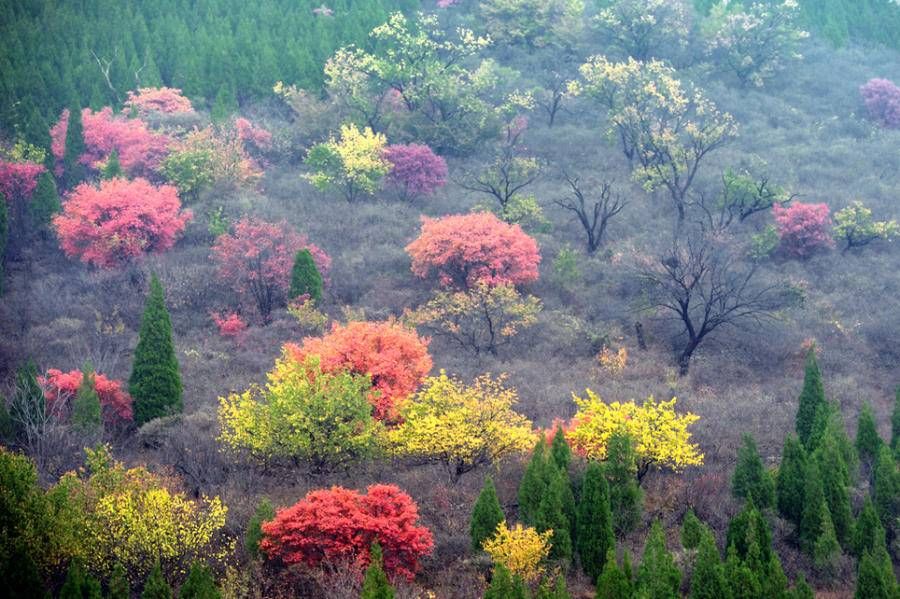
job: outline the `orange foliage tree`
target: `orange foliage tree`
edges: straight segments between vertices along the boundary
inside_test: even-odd
[[[301,500],[291,507],[279,510],[273,520],[262,525],[263,538],[259,548],[271,559],[277,559],[286,565],[301,564],[313,567],[351,563],[360,576],[370,561],[370,547],[376,540],[383,550],[383,567],[389,575],[412,580],[419,566],[418,560],[432,551],[433,543],[432,535],[426,527],[417,525],[419,515],[417,506],[410,496],[394,485],[375,484],[368,487],[366,494],[336,486],[331,488],[311,491]]]
[[[308,355],[319,355],[322,370],[328,372],[346,370],[371,377],[372,387],[369,398],[374,407],[374,417],[385,422],[397,422],[399,405],[418,388],[431,370],[433,363],[428,351],[428,340],[418,336],[416,332],[391,319],[384,322],[351,322],[345,325],[334,324],[331,331],[322,337],[306,337],[301,345],[287,344],[286,349],[296,360],[301,361]]]
[[[524,232],[519,225],[512,225],[504,222],[491,213],[460,214],[434,219],[423,217],[420,236],[405,248],[411,257],[413,273],[422,278],[436,276],[442,285],[466,289],[473,287],[478,283],[485,283],[492,286],[506,284],[517,285],[537,281],[540,256],[537,242]]]
[[[175,188],[167,185],[156,187],[144,179],[117,179],[100,181],[99,188],[89,184],[79,185],[64,203],[62,213],[54,217],[53,223],[62,248],[66,255],[100,267],[114,267],[145,253],[165,251],[173,246],[191,218],[190,210],[183,210]]]

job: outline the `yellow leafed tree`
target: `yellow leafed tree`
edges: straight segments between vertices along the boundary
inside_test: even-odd
[[[362,194],[372,194],[377,190],[383,177],[390,171],[390,163],[383,158],[382,152],[386,145],[386,138],[383,134],[375,133],[367,127],[360,131],[354,124],[342,125],[339,141],[333,138],[326,142],[315,145],[309,151],[305,162],[314,171],[305,177],[321,190],[332,188],[340,190],[348,201],[352,201]]]
[[[550,552],[550,540],[554,531],[550,530],[539,533],[533,528],[516,524],[514,528],[510,530],[504,520],[498,526],[496,533],[484,542],[483,547],[494,563],[502,565],[508,569],[511,574],[520,576],[526,582],[535,582],[544,572],[544,563]]]

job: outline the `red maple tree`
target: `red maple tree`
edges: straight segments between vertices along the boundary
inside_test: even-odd
[[[62,248],[66,255],[100,267],[114,267],[145,253],[165,251],[173,246],[191,218],[190,210],[183,210],[175,188],[167,185],[156,187],[144,179],[129,180],[117,178],[100,182],[99,187],[84,183],[75,188],[64,203],[62,212],[52,219]]]
[[[411,581],[419,567],[418,559],[432,552],[434,538],[426,527],[417,525],[419,515],[416,503],[404,492],[394,485],[375,484],[368,487],[366,494],[336,486],[331,488],[312,491],[291,507],[279,510],[273,520],[262,525],[263,537],[259,548],[271,559],[276,559],[287,565],[302,564],[312,567],[350,562],[360,576],[368,564],[370,548],[375,540],[382,548],[384,569],[391,577],[403,577]]]
[[[797,202],[785,207],[777,203],[773,207],[773,213],[782,248],[786,252],[791,255],[804,258],[821,249],[828,249],[834,246],[834,241],[832,235],[832,223],[828,206],[823,203],[805,203]]]
[[[322,337],[306,337],[300,345],[286,344],[287,351],[298,361],[303,361],[308,355],[315,355],[320,358],[323,371],[330,372],[345,370],[371,376],[372,390],[369,398],[374,407],[375,418],[392,423],[397,421],[399,404],[415,391],[431,370],[433,363],[427,347],[428,339],[420,338],[415,331],[404,326],[398,322],[391,320],[383,322],[351,322],[345,325],[334,324],[331,331]]]
[[[79,369],[66,372],[56,369],[49,369],[45,376],[38,377],[38,382],[42,389],[47,403],[46,408],[49,412],[63,419],[68,417],[71,405],[83,380],[83,373]],[[111,379],[101,373],[94,373],[94,387],[100,401],[104,422],[114,425],[133,421],[132,398],[124,389],[122,381]]]
[[[328,255],[284,222],[272,223],[245,216],[234,225],[233,232],[220,235],[213,246],[213,254],[218,266],[219,277],[239,293],[252,297],[265,324],[269,322],[272,309],[279,303],[285,303],[289,288],[291,271],[296,253],[302,249],[309,249],[318,270],[326,281],[331,261]]]
[[[442,285],[463,288],[470,288],[482,282],[492,286],[504,284],[523,284],[537,280],[539,273],[540,254],[536,241],[524,232],[519,225],[512,225],[504,222],[491,213],[481,212],[461,215],[453,215],[435,219],[423,217],[420,236],[406,247],[406,252],[412,257],[412,272],[423,279],[436,275]]]

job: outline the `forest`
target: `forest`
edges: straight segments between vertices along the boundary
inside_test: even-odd
[[[889,0],[262,0],[0,0],[0,477],[0,576],[10,597],[111,598],[537,599],[808,598],[900,599],[900,3]]]

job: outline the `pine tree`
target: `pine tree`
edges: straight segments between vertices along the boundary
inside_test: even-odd
[[[89,363],[82,368],[82,381],[78,389],[72,405],[71,422],[74,428],[85,434],[94,434],[102,429],[101,409],[100,400],[94,385],[94,372]]]
[[[755,505],[761,509],[770,508],[775,504],[775,494],[774,483],[769,472],[765,469],[754,439],[751,434],[744,434],[743,439],[743,445],[738,452],[738,459],[732,481],[732,492],[735,497],[747,499],[752,499]]]
[[[638,591],[649,599],[665,599],[679,597],[679,589],[681,578],[681,573],[675,565],[672,554],[667,550],[665,536],[662,526],[657,519],[652,526],[646,542],[641,564],[638,570],[636,587]]]
[[[854,527],[853,548],[855,554],[859,559],[865,551],[873,552],[880,547],[886,547],[886,537],[885,530],[879,518],[871,499],[867,497]]]
[[[382,550],[379,544],[376,542],[371,546],[369,567],[366,570],[362,589],[360,599],[393,599],[395,595],[393,587],[389,583],[387,576],[383,568]]]
[[[29,208],[31,219],[35,226],[44,226],[49,225],[53,216],[60,211],[61,207],[60,199],[55,180],[49,171],[45,171],[38,177],[37,184],[33,193]]]
[[[551,457],[556,466],[562,471],[567,472],[571,459],[571,449],[566,439],[562,426],[558,426],[551,443]]]
[[[86,173],[84,165],[80,162],[80,158],[84,154],[86,149],[83,132],[82,117],[82,111],[80,106],[74,105],[70,108],[66,135],[63,162],[63,168],[64,188],[69,190],[85,179]]]
[[[801,572],[795,582],[794,588],[790,597],[790,599],[815,599],[815,596],[811,588],[807,582],[803,573]]]
[[[896,582],[889,558],[883,548],[879,556],[869,552],[865,552],[860,560],[859,564],[855,599],[896,599]]]
[[[251,558],[255,559],[259,557],[259,543],[263,537],[262,526],[264,522],[268,522],[275,518],[275,509],[268,497],[263,497],[260,501],[247,524],[247,530],[244,534],[244,549]]]
[[[696,516],[693,509],[689,508],[684,517],[681,530],[681,538],[682,546],[686,549],[697,549],[702,539],[703,534],[709,530],[706,527]]]
[[[835,559],[840,552],[840,545],[826,504],[823,503],[820,508],[820,519],[822,531],[813,544],[812,557],[817,568],[824,569],[829,569],[833,564]]]
[[[139,426],[153,419],[182,411],[182,387],[177,359],[172,338],[172,329],[169,315],[165,305],[164,291],[160,282],[155,275],[151,278],[150,289],[143,316],[129,384],[129,391],[133,399],[135,421]]]
[[[148,577],[145,581],[144,587],[141,595],[141,599],[172,599],[173,595],[171,587],[166,581],[161,570],[160,563],[157,561]]]
[[[118,150],[113,149],[106,162],[101,169],[100,175],[101,179],[106,180],[123,177],[124,175],[119,159]]]
[[[0,444],[9,445],[14,439],[15,431],[15,427],[7,405],[7,399],[0,393]]]
[[[576,548],[578,552],[582,568],[592,580],[596,580],[601,574],[607,554],[616,548],[609,497],[609,490],[603,467],[595,462],[590,462],[585,473],[577,515]]]
[[[772,551],[769,563],[765,565],[764,573],[761,582],[763,597],[769,597],[778,598],[787,597],[789,593],[789,582],[787,577],[784,572],[783,568],[776,552]]]
[[[863,406],[858,418],[858,424],[855,445],[860,458],[871,461],[875,458],[879,449],[883,442],[877,431],[875,417],[871,405],[867,402]]]
[[[130,599],[131,595],[130,583],[129,583],[126,572],[122,564],[117,562],[114,567],[108,585],[108,589],[106,599]]]
[[[633,587],[630,575],[625,573],[618,565],[616,561],[615,552],[611,549],[607,554],[601,575],[597,581],[596,599],[632,599],[633,595]]]
[[[845,461],[838,445],[839,441],[833,434],[826,433],[819,446],[814,457],[819,461],[819,472],[826,501],[836,536],[842,546],[849,547],[851,538],[853,520],[848,485],[849,477]]]
[[[690,599],[721,599],[729,596],[729,587],[724,568],[721,562],[721,558],[712,533],[708,531],[702,531],[698,546],[698,551],[691,580]]]
[[[189,573],[187,578],[180,588],[178,595],[179,599],[221,599],[221,593],[217,587],[212,573],[208,566],[197,562],[193,562],[190,567]]]
[[[507,599],[513,596],[513,584],[511,575],[508,569],[500,563],[494,566],[490,585],[486,590],[483,599]]]
[[[643,499],[641,490],[638,485],[636,478],[637,468],[633,441],[626,433],[618,432],[610,436],[607,448],[607,458],[605,469],[610,491],[610,503],[613,516],[614,528],[617,536],[623,536],[634,530],[641,518]]]
[[[796,417],[796,431],[801,441],[808,450],[810,446],[810,438],[813,432],[813,428],[817,413],[822,405],[826,403],[825,394],[820,371],[816,359],[814,348],[810,348],[807,354],[803,387],[799,399],[799,405]]]
[[[891,435],[890,444],[893,451],[897,452],[900,447],[900,387],[898,387],[895,392],[895,401],[892,413],[891,424]]]
[[[806,453],[802,444],[796,436],[790,435],[785,439],[781,462],[778,472],[776,490],[778,511],[783,517],[792,522],[799,528],[803,512],[806,463]]]
[[[539,588],[535,599],[572,599],[567,588],[565,577],[561,574],[556,577],[552,584],[549,579],[545,579]]]
[[[542,437],[534,448],[531,459],[522,478],[518,491],[518,498],[519,518],[525,525],[534,526],[539,507],[547,485],[547,477],[546,473],[548,469],[546,442]]]
[[[68,569],[66,579],[60,590],[59,599],[101,599],[102,595],[99,581],[84,571],[83,567],[78,560],[74,560],[70,565]]]
[[[898,476],[896,463],[888,447],[882,447],[879,451],[875,462],[873,498],[875,509],[886,531],[891,530],[898,515],[898,502],[900,502],[900,480]]]
[[[473,551],[481,552],[484,541],[492,537],[495,533],[499,524],[505,520],[505,516],[499,501],[492,478],[488,476],[485,480],[481,491],[474,505],[470,523],[470,535]]]
[[[538,508],[534,525],[539,532],[552,530],[550,555],[550,559],[567,561],[572,558],[572,549],[571,526],[565,514],[564,505],[565,488],[568,484],[568,478],[551,463],[547,470],[549,480]]]
[[[762,587],[755,573],[738,557],[736,548],[732,545],[729,547],[724,569],[730,592],[731,599],[759,599],[762,595]]]
[[[317,268],[309,249],[305,248],[297,252],[294,261],[291,276],[289,295],[292,299],[307,293],[315,304],[321,303],[323,292],[323,279]]]
[[[757,557],[760,564],[767,563],[771,558],[771,535],[768,525],[760,512],[755,506],[752,501],[748,501],[742,510],[730,520],[726,536],[726,545],[735,548],[740,559],[746,561],[750,559],[751,553],[751,545],[756,544],[756,548],[759,553]]]
[[[799,531],[800,542],[805,552],[812,555],[816,541],[824,533],[827,519],[828,528],[834,530],[831,524],[817,460],[812,459],[808,460],[804,478],[805,482],[804,489],[804,506]],[[828,517],[823,519],[823,514]]]

